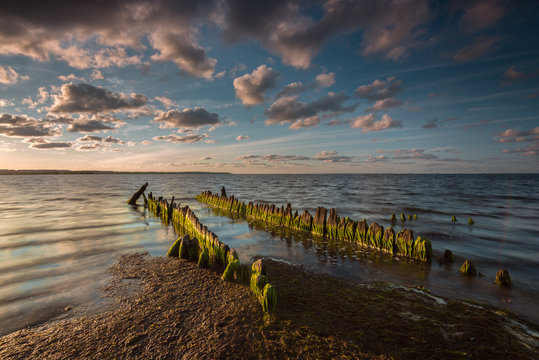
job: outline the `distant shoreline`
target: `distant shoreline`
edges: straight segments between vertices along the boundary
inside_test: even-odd
[[[75,170],[12,170],[0,169],[0,175],[73,175],[82,174],[86,175],[91,174],[232,174],[228,172],[215,172],[193,171],[178,172],[150,171],[142,171],[138,172],[136,171],[132,172],[128,171],[113,171]]]

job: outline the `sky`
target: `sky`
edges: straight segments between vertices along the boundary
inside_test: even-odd
[[[0,169],[50,169],[140,171],[222,171],[236,173],[471,173],[538,172],[539,159],[539,4],[535,1],[320,0],[307,2],[284,0],[121,1],[6,1],[0,2]]]

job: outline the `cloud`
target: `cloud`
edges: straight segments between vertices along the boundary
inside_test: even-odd
[[[388,99],[393,97],[397,94],[402,91],[401,86],[403,81],[398,80],[394,77],[389,77],[384,81],[376,79],[371,84],[359,86],[355,91],[355,96],[357,97],[364,98],[371,101],[376,101]]]
[[[305,156],[299,155],[283,155],[275,154],[257,155],[249,154],[236,157],[234,160],[248,161],[259,160],[272,163],[285,163],[295,161],[304,161],[311,160],[311,158]]]
[[[337,151],[322,151],[318,153],[317,153],[313,159],[316,160],[322,161],[327,163],[348,162],[352,161],[353,157],[343,155],[339,155]]]
[[[140,63],[142,50],[146,47],[146,38],[156,53],[151,57],[157,61],[173,61],[181,70],[196,76],[211,77],[216,60],[206,56],[206,50],[196,43],[197,28],[207,21],[217,22],[217,10],[220,6],[219,1],[175,1],[165,0],[156,2],[143,0],[134,2],[114,1],[96,4],[63,1],[59,6],[50,6],[46,8],[31,6],[25,3],[13,4],[0,4],[0,23],[4,24],[0,30],[0,55],[24,55],[43,62],[48,61],[53,57],[65,61],[71,66],[77,68],[124,66]]]
[[[387,156],[383,155],[378,155],[380,156],[368,156],[367,162],[372,163],[380,162],[384,162],[389,161],[389,158]]]
[[[381,55],[386,59],[397,60],[407,56],[409,49],[417,46],[425,32],[422,26],[428,23],[433,17],[434,12],[429,8],[429,2],[425,0],[413,1],[392,1],[382,2],[375,0],[357,1],[337,0],[325,1],[322,8],[323,14],[318,21],[300,11],[305,8],[292,0],[282,0],[267,2],[244,0],[225,2],[225,20],[224,37],[230,43],[251,39],[258,40],[263,47],[281,56],[283,63],[304,69],[310,66],[311,61],[327,40],[339,33],[349,33],[363,30],[362,46],[364,55]]]
[[[236,137],[235,140],[237,141],[250,140],[250,137],[248,136],[240,135]]]
[[[281,90],[280,89],[279,93],[274,97],[277,98],[288,96],[293,96],[301,93],[307,90],[307,88],[303,83],[299,82],[294,82],[287,85]]]
[[[535,127],[535,128],[528,130],[508,129],[499,134],[498,143],[505,143],[524,142],[535,141],[539,140],[539,127]]]
[[[533,78],[537,76],[539,76],[539,69],[532,72],[527,73],[516,70],[516,66],[512,64],[506,71],[503,76],[503,80],[501,85],[507,85],[517,81],[525,80]]]
[[[183,31],[179,32],[169,31],[158,31],[150,37],[151,45],[159,51],[150,58],[156,61],[172,61],[181,69],[191,75],[208,79],[212,78],[217,60],[206,56],[206,51],[199,45],[195,43],[190,34]]]
[[[17,83],[20,80],[27,80],[30,78],[27,76],[22,76],[17,73],[12,67],[8,66],[4,67],[0,65],[0,84],[8,85]]]
[[[428,150],[423,149],[419,148],[414,148],[410,149],[383,150],[377,150],[377,153],[388,154],[393,154],[392,159],[397,160],[422,160],[427,161],[450,162],[455,162],[466,161],[459,158],[441,158],[437,155],[432,154],[431,152],[437,152],[444,151],[452,153],[460,153],[460,151],[450,148],[440,148]]]
[[[91,74],[91,78],[94,80],[99,80],[104,79],[104,77],[101,71],[97,69],[94,69]]]
[[[466,35],[478,32],[494,25],[506,14],[506,7],[504,1],[490,0],[485,0],[481,1],[469,2],[462,3],[464,10],[464,12],[459,22],[459,30]]]
[[[182,110],[175,109],[164,112],[160,112],[154,119],[154,123],[163,123],[165,128],[180,128],[194,129],[209,125],[216,125],[221,123],[218,113],[211,113],[201,107],[195,107],[194,109],[186,108]]]
[[[455,61],[460,62],[469,61],[483,56],[491,52],[498,41],[498,37],[494,36],[485,36],[478,36],[471,44],[465,47],[456,53],[453,58]]]
[[[77,141],[82,142],[99,142],[117,144],[124,144],[124,143],[121,139],[112,137],[113,136],[108,136],[104,138],[98,136],[85,134],[87,135],[77,139]]]
[[[236,97],[240,99],[245,107],[248,107],[262,103],[265,99],[265,92],[270,89],[274,88],[277,83],[277,79],[281,75],[265,65],[261,65],[250,74],[246,74],[235,79],[233,83],[236,93]]]
[[[328,73],[323,73],[316,76],[315,79],[316,86],[322,88],[329,87],[335,84],[335,74],[332,72]]]
[[[26,142],[31,144],[30,148],[42,150],[57,149],[63,149],[71,147],[73,145],[72,143],[64,142],[51,142],[42,138],[31,138],[26,140]]]
[[[11,137],[37,137],[56,136],[61,134],[60,129],[50,122],[37,120],[30,117],[5,114],[0,114],[0,135]]]
[[[368,112],[373,112],[380,111],[395,107],[402,105],[401,101],[395,98],[385,98],[387,99],[378,100],[370,107],[369,107],[365,110]]]
[[[82,77],[78,77],[72,73],[68,75],[61,75],[57,76],[57,78],[65,82],[72,81],[83,81],[84,83],[85,79]]]
[[[169,134],[171,135],[153,137],[153,140],[160,141],[164,141],[172,143],[194,143],[202,141],[209,136],[205,134],[199,135],[200,134],[195,134],[180,136],[173,134]]]
[[[401,128],[402,126],[401,121],[393,120],[388,114],[384,114],[380,120],[376,121],[376,116],[373,114],[366,114],[368,115],[359,116],[353,119],[349,120],[350,126],[352,128],[361,128],[363,133],[374,131],[379,131],[391,128]]]
[[[309,103],[305,103],[298,101],[297,97],[292,96],[279,98],[265,111],[266,118],[265,125],[292,123],[291,129],[296,129],[318,125],[320,122],[319,114],[329,112],[337,114],[354,111],[358,104],[344,106],[343,103],[350,98],[343,93],[336,93],[330,92],[327,95]]]
[[[518,154],[522,156],[535,156],[539,155],[539,141],[537,141],[532,144],[524,148],[508,149],[504,149],[503,148],[502,153],[509,154]]]
[[[60,90],[61,94],[53,95],[54,103],[50,110],[53,113],[96,113],[112,111],[118,111],[142,108],[148,101],[147,97],[143,95],[133,93],[129,94],[113,92],[101,87],[96,87],[86,83],[73,84],[73,83],[63,84]]]
[[[15,105],[12,101],[5,99],[0,99],[0,107],[2,107],[15,106]]]
[[[163,96],[157,96],[153,99],[157,100],[163,104],[166,108],[170,108],[176,106],[177,106],[175,102],[167,97]]]
[[[72,119],[67,128],[67,131],[71,133],[81,132],[84,133],[90,133],[104,131],[113,130],[113,128],[101,121],[92,119],[81,118],[79,119]]]
[[[437,119],[437,118],[429,120],[425,123],[422,126],[422,128],[428,129],[437,128],[443,126],[443,123],[454,121],[460,119],[460,115],[459,117],[449,117],[445,119],[441,120]]]

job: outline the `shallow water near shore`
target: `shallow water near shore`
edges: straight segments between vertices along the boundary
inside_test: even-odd
[[[517,312],[526,319],[539,323],[539,280],[537,276],[539,269],[539,175],[276,175],[184,174],[99,174],[94,175],[26,175],[0,176],[0,190],[3,195],[0,207],[0,334],[43,322],[65,312],[66,308],[94,301],[102,294],[101,289],[108,280],[105,270],[118,255],[140,251],[149,251],[151,255],[164,255],[177,236],[174,230],[147,213],[142,206],[134,207],[126,205],[127,200],[144,182],[149,181],[148,190],[191,207],[204,225],[216,233],[221,240],[237,250],[243,262],[257,255],[271,256],[304,265],[314,271],[366,281],[394,282],[401,285],[424,286],[437,295],[485,302]],[[293,209],[314,211],[317,206],[334,207],[340,215],[388,226],[391,213],[417,214],[419,219],[407,221],[404,225],[432,241],[434,258],[430,265],[393,257],[353,246],[333,243],[296,233],[267,228],[262,224],[233,218],[197,202],[193,197],[204,190],[219,191],[222,186],[242,201],[269,202],[279,206],[291,202]],[[470,259],[484,276],[470,279],[459,275],[458,268],[465,259]],[[509,290],[494,285],[494,275],[499,268],[507,268],[514,284]],[[448,248],[457,258],[452,265],[440,264],[435,260]],[[476,222],[473,226],[467,225],[469,216]],[[400,230],[403,224],[398,221],[394,230]],[[451,222],[451,215],[457,216],[458,222]]]

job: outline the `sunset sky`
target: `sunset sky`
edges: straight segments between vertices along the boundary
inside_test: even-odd
[[[539,9],[536,1],[355,1],[333,0],[307,2],[295,1],[71,1],[0,1],[0,168],[144,171],[227,171],[236,173],[417,172],[537,172],[539,161]]]

